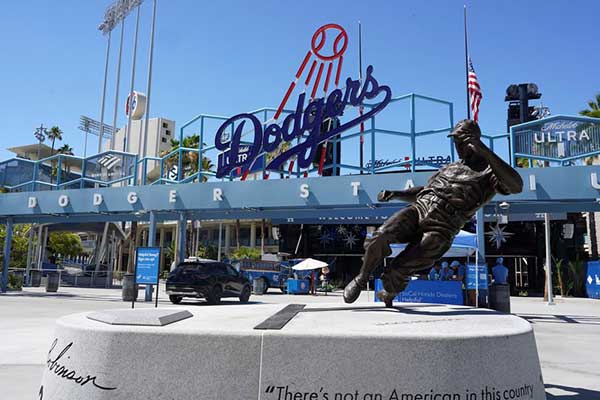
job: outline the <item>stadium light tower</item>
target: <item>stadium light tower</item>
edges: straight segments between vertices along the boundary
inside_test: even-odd
[[[98,148],[98,152],[101,152],[105,126],[104,121],[105,102],[110,46],[111,33],[119,23],[121,26],[119,50],[117,65],[117,71],[114,114],[113,121],[113,131],[116,130],[120,77],[124,30],[124,20],[134,8],[140,5],[143,0],[118,0],[106,9],[103,22],[97,27],[101,32],[108,36],[105,65],[103,89],[101,112],[99,137]]]
[[[37,155],[38,161],[40,158],[41,148],[41,144],[45,139],[47,135],[47,128],[45,128],[42,123],[38,129],[37,127],[33,134],[38,141]]]
[[[147,85],[146,92],[147,98],[145,120],[144,126],[143,143],[143,148],[142,157],[146,157],[147,151],[147,145],[148,129],[150,108],[151,92],[152,75],[153,59],[154,39],[155,31],[156,9],[156,0],[153,0],[152,9],[152,20],[150,36],[150,42],[149,57],[148,66]],[[142,136],[140,131],[140,138]],[[140,125],[140,129],[141,131],[141,123]]]
[[[99,136],[102,135],[108,139],[112,139],[113,134],[113,130],[111,126],[98,121],[93,119],[86,116],[80,115],[80,123],[78,129],[85,133],[84,158],[85,158],[87,154],[87,150],[88,134],[91,134]],[[99,149],[98,154],[103,150]]]
[[[104,73],[100,120],[100,128],[98,144],[98,153],[102,152],[102,143],[104,131],[104,119],[105,109],[106,89],[108,72],[111,38],[111,33],[116,24],[116,9],[115,5],[112,5],[106,9],[104,16],[104,21],[97,28],[105,35],[107,35],[107,46],[106,51]],[[87,134],[86,136],[86,150],[87,148]]]

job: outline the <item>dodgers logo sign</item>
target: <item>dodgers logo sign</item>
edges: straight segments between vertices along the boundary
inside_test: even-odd
[[[338,24],[328,24],[319,28],[312,37],[310,49],[306,54],[293,80],[287,90],[272,120],[265,124],[252,114],[244,113],[231,117],[220,126],[215,135],[215,147],[227,155],[221,157],[216,174],[219,179],[226,176],[237,168],[247,171],[252,170],[257,159],[278,149],[282,142],[289,142],[299,138],[299,143],[273,157],[265,168],[269,170],[279,170],[288,160],[297,159],[300,168],[305,169],[309,167],[314,159],[318,145],[367,120],[385,108],[391,99],[391,90],[388,86],[380,85],[374,75],[374,66],[368,66],[364,80],[360,81],[347,78],[343,88],[339,85],[344,52],[347,50],[348,38],[346,31]],[[343,115],[347,106],[357,107],[363,104],[367,100],[375,100],[376,105],[367,112],[325,133],[321,132],[322,123],[330,118],[334,119]],[[298,96],[294,110],[290,113],[279,124],[278,120],[294,89],[303,85],[303,89]]]

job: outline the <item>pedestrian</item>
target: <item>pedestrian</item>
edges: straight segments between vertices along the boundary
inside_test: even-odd
[[[440,264],[435,264],[431,269],[428,275],[428,279],[434,281],[438,281],[442,279],[442,272]]]
[[[504,258],[500,257],[496,259],[496,265],[492,268],[492,272],[493,280],[495,284],[504,285],[508,285],[507,277],[508,279],[508,272],[509,272],[507,267],[503,265],[503,259]]]

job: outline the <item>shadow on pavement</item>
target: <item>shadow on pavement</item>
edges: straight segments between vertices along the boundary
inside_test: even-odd
[[[559,315],[537,314],[515,314],[533,324],[542,323],[558,323],[579,324],[596,325],[600,325],[600,317],[590,316],[566,315]]]
[[[575,388],[564,386],[548,384],[545,385],[547,400],[596,400],[600,399],[600,391],[591,390],[579,388]]]
[[[242,303],[238,300],[233,299],[229,300],[221,300],[221,303],[217,305],[210,304],[204,300],[199,299],[197,300],[187,300],[180,301],[182,302],[176,305],[182,305],[199,306],[203,307],[205,306],[209,307],[214,306],[242,305],[246,305],[267,304],[265,303],[251,300],[245,303]]]

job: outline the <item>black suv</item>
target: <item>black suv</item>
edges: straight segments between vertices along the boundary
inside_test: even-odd
[[[188,261],[180,263],[174,270],[169,273],[166,284],[166,290],[171,302],[178,305],[184,297],[205,298],[209,304],[219,304],[224,297],[238,297],[242,303],[248,302],[251,292],[251,288],[250,281],[230,265],[216,261],[206,260],[199,261]]]

